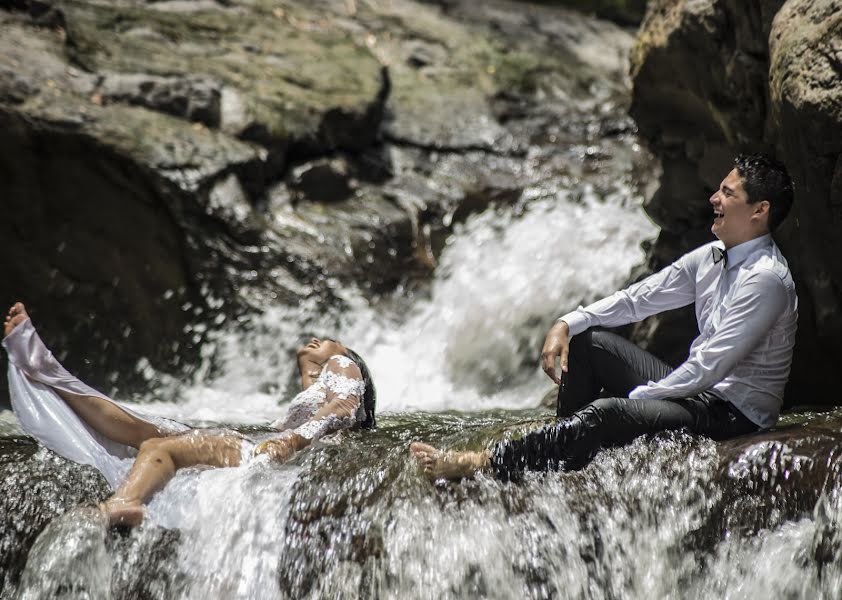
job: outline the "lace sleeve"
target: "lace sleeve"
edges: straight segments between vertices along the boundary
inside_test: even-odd
[[[294,433],[312,442],[321,437],[340,429],[353,427],[357,422],[357,417],[365,387],[360,370],[356,364],[350,358],[340,355],[335,355],[329,359],[320,377],[324,384],[326,395],[325,404],[313,415],[311,419],[294,430]]]

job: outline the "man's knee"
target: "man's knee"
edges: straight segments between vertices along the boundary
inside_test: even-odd
[[[591,329],[590,344],[591,347],[598,348],[603,350],[612,351],[619,346],[623,344],[628,344],[628,341],[624,338],[614,333],[598,328]]]
[[[597,399],[575,413],[574,417],[578,418],[583,421],[588,428],[593,428],[615,423],[621,421],[625,403],[627,403],[627,398],[608,397]]]
[[[583,351],[589,348],[592,342],[591,340],[594,329],[592,328],[586,330],[571,337],[569,341],[569,346],[571,354]]]
[[[621,344],[628,343],[625,339],[618,335],[598,327],[594,327],[574,336],[570,340],[570,350],[571,354],[575,353],[588,352],[594,348],[610,351]]]

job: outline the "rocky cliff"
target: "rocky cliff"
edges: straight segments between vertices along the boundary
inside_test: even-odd
[[[734,0],[652,0],[632,52],[633,101],[630,111],[663,167],[658,190],[647,203],[647,211],[663,230],[650,255],[650,269],[658,268],[698,243],[709,239],[710,208],[707,201],[739,152],[767,151],[785,162],[797,187],[794,209],[775,237],[790,262],[799,293],[800,315],[796,355],[786,401],[791,404],[837,403],[835,370],[842,361],[842,351],[837,342],[842,332],[842,265],[837,258],[842,250],[842,66],[842,3],[838,0],[804,0],[741,2]],[[692,315],[651,320],[636,329],[637,338],[675,360],[695,333]]]
[[[496,202],[513,202],[527,185],[566,173],[573,177],[611,158],[612,151],[598,141],[631,134],[634,126],[624,114],[628,96],[625,64],[633,36],[616,26],[560,8],[507,2],[422,4],[417,2],[361,3],[345,1],[288,2],[273,0],[182,1],[8,0],[0,3],[0,180],[3,211],[0,305],[25,300],[47,341],[77,374],[106,389],[127,383],[140,357],[169,371],[194,362],[205,332],[239,315],[310,298],[328,307],[341,303],[335,289],[350,282],[375,295],[432,268],[447,231],[467,214]]]

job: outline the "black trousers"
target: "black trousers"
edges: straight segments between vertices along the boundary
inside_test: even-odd
[[[567,372],[559,390],[557,410],[558,422],[526,435],[523,439],[499,442],[492,451],[492,466],[498,478],[509,479],[526,470],[547,470],[561,467],[578,468],[587,462],[600,447],[625,445],[641,435],[667,430],[684,429],[716,439],[723,439],[756,431],[758,427],[731,404],[708,391],[693,397],[664,400],[633,400],[627,396],[637,386],[662,379],[672,371],[672,367],[621,337],[599,329],[592,329],[571,338]]]

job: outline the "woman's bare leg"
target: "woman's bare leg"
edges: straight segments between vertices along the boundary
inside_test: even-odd
[[[163,433],[153,425],[131,415],[117,406],[99,397],[78,395],[55,389],[58,394],[82,420],[99,433],[118,443],[127,445],[138,449],[145,440],[162,437]]]
[[[143,441],[163,435],[158,428],[129,414],[117,406],[101,398],[94,396],[74,394],[54,388],[58,394],[85,423],[104,436],[116,442],[138,448]],[[4,335],[9,335],[15,327],[27,319],[28,315],[22,302],[17,302],[10,309],[4,323]]]
[[[205,465],[216,467],[232,467],[240,465],[241,451],[241,439],[233,436],[203,434],[200,430],[182,435],[150,439],[141,444],[139,453],[126,480],[111,498],[106,501],[102,507],[111,524],[117,524],[133,526],[139,524],[144,516],[143,502],[165,486],[178,469],[192,466]]]

